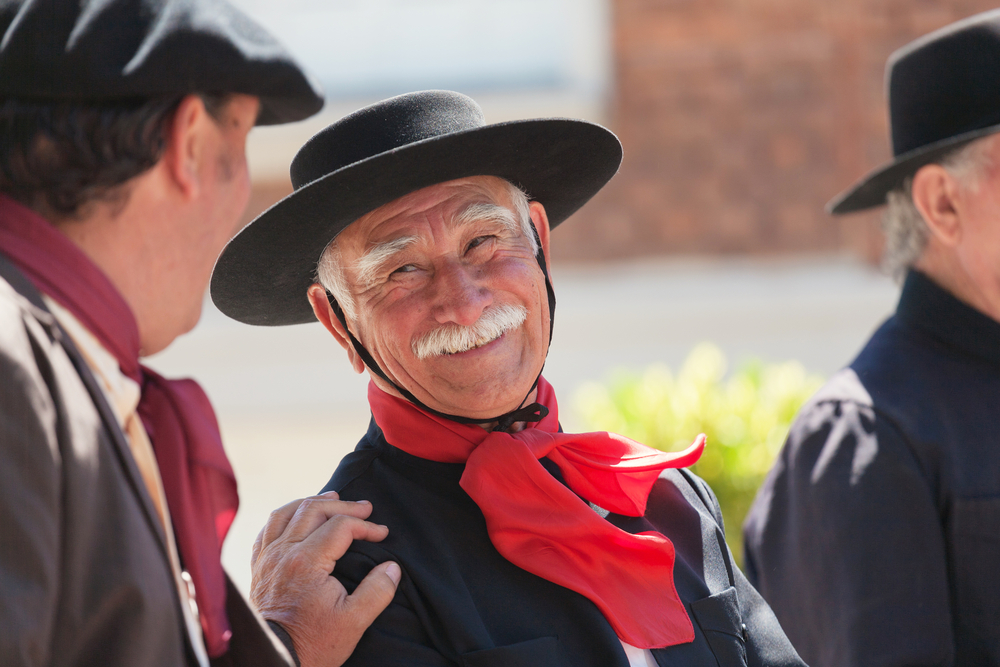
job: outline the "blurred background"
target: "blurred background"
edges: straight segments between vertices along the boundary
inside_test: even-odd
[[[254,187],[246,222],[291,191],[287,165],[306,138],[348,112],[391,95],[428,88],[456,89],[480,101],[488,122],[547,116],[582,118],[604,124],[621,138],[626,157],[617,177],[553,236],[553,273],[558,300],[555,335],[545,374],[558,390],[566,429],[615,428],[669,449],[705,430],[717,449],[699,468],[727,504],[727,529],[736,551],[740,517],[781,441],[795,407],[827,376],[851,360],[870,333],[893,310],[899,288],[877,269],[881,245],[877,212],[834,220],[823,212],[825,202],[890,156],[882,79],[890,52],[924,33],[993,6],[976,0],[288,0],[235,0],[236,4],[280,37],[323,85],[329,101],[320,116],[294,125],[253,130],[248,150]],[[207,302],[200,326],[148,362],[167,375],[195,377],[214,401],[241,490],[241,509],[224,549],[224,562],[240,588],[249,588],[249,546],[273,508],[319,490],[367,426],[366,378],[352,373],[341,350],[318,324],[267,330],[241,325],[225,318]]]

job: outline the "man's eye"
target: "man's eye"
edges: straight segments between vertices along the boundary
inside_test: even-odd
[[[472,250],[490,240],[496,238],[492,235],[486,235],[484,236],[476,237],[468,244],[467,248],[467,252]]]
[[[392,274],[399,274],[411,272],[416,270],[415,266],[411,264],[407,264],[399,267],[393,271],[392,270]]]

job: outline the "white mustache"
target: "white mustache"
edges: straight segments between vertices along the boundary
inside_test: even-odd
[[[411,348],[415,356],[421,360],[434,356],[463,352],[486,344],[495,340],[507,332],[521,326],[527,318],[528,310],[523,306],[504,304],[487,309],[474,324],[468,327],[454,324],[446,325],[425,334],[411,344]]]

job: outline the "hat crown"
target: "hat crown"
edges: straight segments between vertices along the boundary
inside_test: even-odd
[[[304,119],[323,107],[322,91],[274,36],[226,0],[0,0],[0,97],[47,102],[90,103],[111,103],[196,93],[242,93],[259,97],[262,104],[256,124],[272,124]]]
[[[479,105],[467,96],[452,91],[424,91],[397,96],[361,109],[332,124],[309,140],[297,153],[290,166],[290,176],[295,190],[340,169],[380,154],[386,153],[421,141],[485,126],[485,119]]]
[[[930,34],[900,49],[891,56],[887,65],[887,92],[889,103],[893,152],[896,157],[919,148],[966,133],[1000,124],[1000,10],[993,10],[951,25]]]

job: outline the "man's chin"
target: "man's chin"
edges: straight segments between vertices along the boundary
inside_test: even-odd
[[[444,407],[433,407],[438,411],[472,419],[490,419],[519,408],[526,397],[531,391],[534,378],[521,382],[486,382],[457,387],[450,387],[437,393],[434,402]],[[518,386],[517,391],[512,391],[511,386]]]

